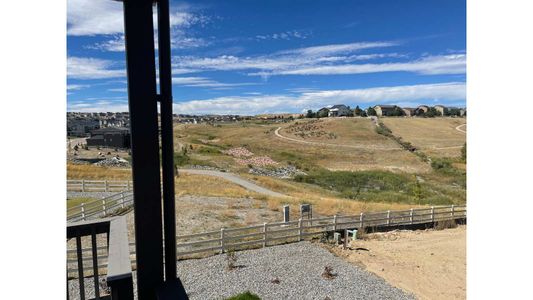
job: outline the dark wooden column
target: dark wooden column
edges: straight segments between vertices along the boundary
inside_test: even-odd
[[[132,168],[134,199],[136,252],[137,266],[137,291],[139,300],[156,299],[156,289],[163,284],[163,246],[161,196],[160,169],[156,82],[152,0],[125,0],[124,5],[125,35],[129,108],[130,113],[131,135]]]

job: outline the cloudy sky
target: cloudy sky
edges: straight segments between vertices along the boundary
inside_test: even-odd
[[[333,0],[249,1],[241,0],[188,2],[171,0],[171,23],[174,112],[188,114],[250,114],[288,112],[300,112],[332,104],[358,105],[364,108],[377,104],[396,104],[404,106],[415,106],[420,104],[466,106],[466,0],[423,0],[341,1]],[[122,3],[109,0],[68,0],[67,48],[67,107],[69,111],[127,111],[127,103]]]

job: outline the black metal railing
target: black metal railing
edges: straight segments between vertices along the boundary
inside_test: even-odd
[[[82,237],[90,237],[91,252],[92,258],[92,274],[94,286],[94,299],[133,299],[133,282],[128,239],[128,231],[125,217],[110,218],[88,221],[69,223],[67,227],[67,241],[75,238],[78,275],[78,283],[79,295],[70,295],[69,291],[68,272],[67,273],[67,299],[74,298],[85,300],[87,295],[85,287],[85,283],[82,244]],[[107,247],[108,259],[106,275],[106,283],[109,288],[109,294],[102,293],[100,286],[97,239],[98,235],[107,235]]]

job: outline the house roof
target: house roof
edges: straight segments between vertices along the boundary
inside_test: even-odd
[[[395,105],[377,105],[373,107],[378,107],[378,106],[382,108],[391,108],[391,109],[397,106]]]
[[[92,131],[92,134],[99,135],[97,134],[114,133],[129,133],[129,129],[124,127],[106,127],[108,128],[103,128]]]
[[[336,104],[338,105],[334,105],[330,108],[334,109],[343,108],[347,108],[347,106],[343,104]]]

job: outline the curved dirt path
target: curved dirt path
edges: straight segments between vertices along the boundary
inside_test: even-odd
[[[459,128],[467,125],[466,123],[461,125],[460,125],[454,128],[456,129],[456,130],[464,133],[468,133],[464,130],[463,130]]]
[[[246,189],[262,194],[275,197],[288,197],[288,196],[268,189],[260,186],[254,183],[242,178],[235,174],[231,173],[212,170],[192,169],[178,169],[178,172],[181,172],[189,174],[201,175],[214,176],[222,178],[244,187]]]
[[[305,141],[287,137],[280,134],[279,131],[283,127],[278,127],[275,131],[274,133],[277,137],[294,142],[302,143],[307,144],[323,146],[342,147],[352,148],[354,149],[375,150],[392,151],[403,150],[403,149],[399,147],[389,148],[391,147],[384,148],[386,147],[376,147],[370,146],[356,145],[334,144],[325,143],[319,142]]]
[[[278,127],[274,133],[277,137],[290,141],[308,144],[325,146],[344,147],[352,148],[356,149],[375,150],[391,151],[392,150],[404,150],[401,148],[391,148],[375,147],[352,145],[335,144],[331,144],[319,142],[305,141],[287,137],[280,134],[279,131],[283,127]],[[459,149],[463,147],[462,145],[460,146],[436,147],[423,147],[419,149],[426,150],[436,150],[455,149]],[[455,129],[466,134],[466,131],[459,128],[466,125],[466,123],[456,127]],[[377,118],[371,120],[377,125]]]

